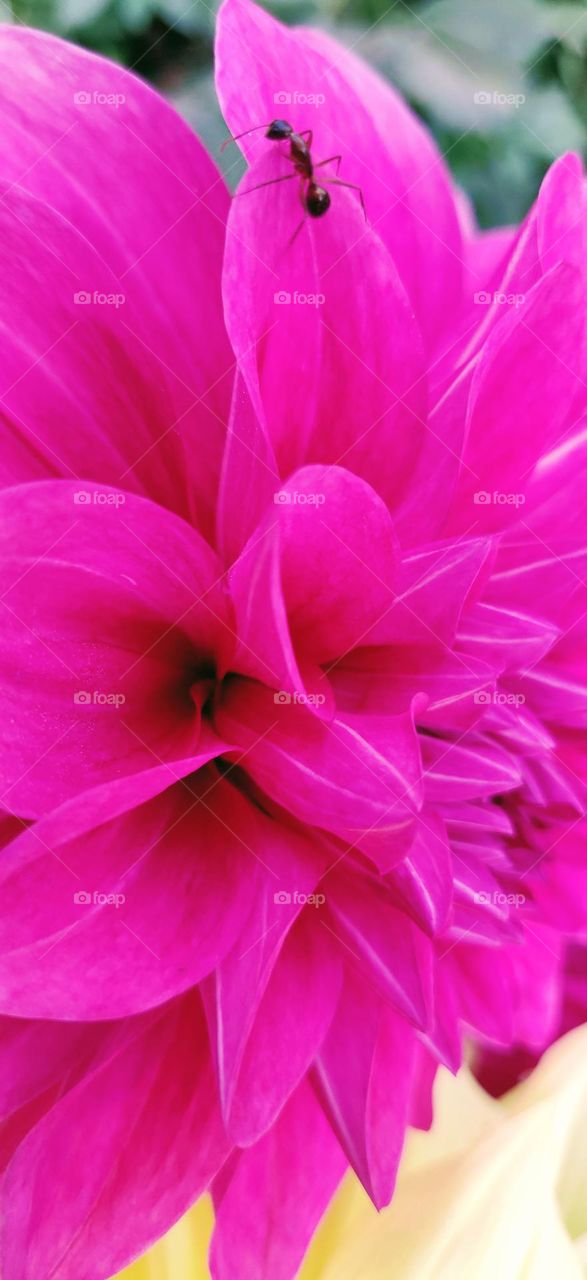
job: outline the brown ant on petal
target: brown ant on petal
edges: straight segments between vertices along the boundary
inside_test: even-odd
[[[286,141],[289,145],[288,158],[293,166],[294,172],[268,180],[237,194],[240,196],[249,194],[261,188],[298,177],[300,181],[300,195],[305,214],[313,218],[322,217],[330,208],[331,198],[325,187],[318,184],[315,179],[315,170],[336,162],[336,174],[338,175],[342,155],[333,155],[315,164],[312,159],[311,152],[313,133],[310,129],[297,133],[289,122],[281,119],[275,119],[268,125],[257,126],[225,140],[222,150],[231,142],[264,128],[266,138],[275,141]],[[328,185],[338,185],[352,189],[358,192],[364,216],[366,221],[366,212],[362,190],[358,185],[340,180],[337,176],[323,181]],[[306,221],[305,215],[290,240],[291,244]]]

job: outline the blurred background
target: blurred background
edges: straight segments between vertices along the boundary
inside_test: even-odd
[[[309,23],[327,27],[394,82],[431,127],[458,181],[470,194],[482,226],[497,225],[519,220],[532,202],[545,170],[555,156],[570,148],[587,155],[587,0],[408,0],[273,0],[265,6],[286,23]],[[217,0],[0,0],[2,18],[45,28],[124,63],[155,84],[189,120],[215,155],[226,132],[215,104],[212,75],[213,33]]]

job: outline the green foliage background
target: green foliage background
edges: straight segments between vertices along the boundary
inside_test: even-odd
[[[470,194],[482,225],[505,224],[524,215],[551,160],[569,148],[587,153],[587,0],[408,0],[272,0],[268,7],[286,22],[310,22],[327,27],[378,68],[400,88],[431,127],[459,182]],[[165,92],[198,130],[211,150],[216,152],[224,131],[215,104],[211,71],[215,0],[13,0],[10,12],[2,0],[3,17],[54,31],[131,66]],[[483,91],[525,98],[519,105],[489,104],[480,109],[474,94]]]

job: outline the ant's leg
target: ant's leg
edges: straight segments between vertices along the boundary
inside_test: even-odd
[[[295,179],[298,175],[295,173],[284,175],[273,179],[262,182],[253,187],[240,192],[236,192],[234,198],[249,194],[269,185],[273,185],[282,181]]]
[[[337,162],[336,172],[338,176],[338,174],[342,157],[341,155],[334,155],[327,158],[314,165],[315,169],[322,167],[335,161]]]
[[[307,144],[308,151],[311,150],[313,139],[313,131],[310,129],[302,131],[299,135],[300,137],[308,139]]]
[[[304,217],[301,221],[288,242],[288,248],[291,247],[300,232],[307,221],[307,217]]]
[[[356,184],[354,184],[335,178],[333,179],[324,179],[330,185],[338,185],[355,190],[359,193],[359,196],[363,213],[366,221],[367,221],[367,217],[364,199],[362,189]]]

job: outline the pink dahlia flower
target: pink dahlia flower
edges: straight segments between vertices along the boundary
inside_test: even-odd
[[[315,159],[342,153],[341,178],[362,187],[368,224],[355,191],[333,185],[331,210],[290,240],[301,214],[295,183],[274,183],[232,203],[214,164],[175,113],[130,73],[42,34],[4,26],[0,35],[0,168],[3,484],[0,494],[2,618],[0,752],[4,838],[0,938],[3,1280],[103,1280],[165,1231],[209,1185],[217,1208],[210,1264],[215,1280],[291,1280],[319,1218],[350,1163],[378,1206],[390,1200],[406,1123],[427,1124],[436,1063],[458,1067],[465,1033],[485,1046],[542,1048],[558,1026],[562,945],[586,928],[584,851],[586,554],[582,507],[586,449],[585,183],[576,157],[556,162],[521,230],[478,235],[429,136],[387,85],[321,33],[286,30],[246,0],[226,0],[218,25],[218,91],[231,134],[286,113],[296,129],[312,128]],[[259,132],[242,140],[250,166],[242,190],[292,172],[286,153]]]

